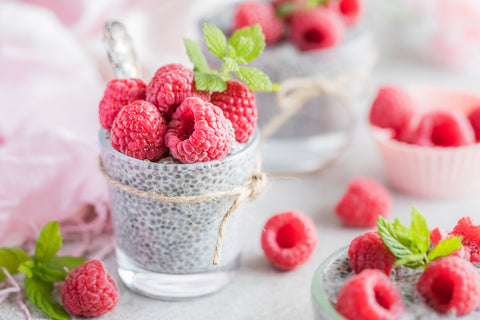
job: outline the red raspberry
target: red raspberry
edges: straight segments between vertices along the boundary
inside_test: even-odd
[[[417,131],[417,136],[413,143],[423,146],[455,147],[472,144],[475,142],[475,133],[467,118],[460,112],[451,110],[447,111],[435,111],[425,114],[420,122]]]
[[[90,260],[76,267],[66,278],[61,288],[61,296],[63,305],[66,310],[73,314],[88,317],[94,317],[102,315],[112,310],[118,302],[119,298],[119,291],[115,282],[105,269],[102,263],[98,260]]]
[[[462,236],[462,243],[464,247],[466,252],[470,255],[470,261],[478,263],[480,262],[480,225],[476,225],[471,217],[463,217],[458,221],[450,235],[457,236]]]
[[[434,246],[438,244],[441,241],[455,236],[454,234],[450,233],[449,233],[441,228],[434,228],[430,233],[430,237],[431,245]],[[451,256],[455,256],[459,257],[468,261],[470,261],[470,252],[466,250],[466,246],[463,246],[458,250],[449,255]]]
[[[340,0],[336,1],[330,1],[327,6],[332,7],[337,10],[344,22],[348,26],[352,26],[357,23],[363,11],[362,1],[358,0]]]
[[[383,186],[373,179],[362,177],[357,177],[350,182],[346,192],[336,206],[336,212],[339,218],[347,225],[355,227],[375,227],[378,216],[387,217],[389,213],[391,205],[391,197],[388,191]]]
[[[148,102],[143,100],[137,100],[123,107],[115,119],[111,131],[111,139],[112,147],[118,151],[128,156],[142,160],[146,159],[152,161],[158,161],[168,150],[164,143],[164,136],[167,130],[167,126],[165,121],[155,106]]]
[[[229,128],[228,122],[221,109],[214,105],[199,98],[192,97],[185,99],[172,116],[165,138],[166,144],[170,150],[173,157],[184,163],[204,162],[219,159],[225,156],[230,152],[232,144],[232,137]]]
[[[234,31],[241,28],[251,26],[258,24],[261,26],[263,34],[265,35],[265,41],[268,46],[277,42],[283,34],[283,21],[277,17],[273,5],[269,2],[243,2],[238,5],[235,12],[233,26]]]
[[[393,86],[385,86],[380,88],[371,108],[369,115],[369,120],[371,124],[382,128],[390,128],[394,130],[398,133],[399,132],[408,125],[412,118],[414,113],[414,103],[408,94],[401,89]]]
[[[136,100],[140,100],[145,99],[146,91],[146,86],[141,79],[114,79],[108,82],[104,95],[99,105],[99,117],[101,126],[107,130],[111,129],[114,119],[122,107]]]
[[[234,80],[226,80],[227,89],[222,92],[213,92],[210,102],[222,109],[226,118],[230,120],[235,131],[235,137],[238,142],[247,142],[254,130],[256,125],[257,115],[257,110],[255,97],[252,91],[244,84]]]
[[[157,106],[160,112],[169,123],[171,116],[179,105],[188,97],[197,97],[202,99],[208,101],[210,97],[210,93],[207,91],[201,91],[196,89],[194,79],[194,72],[179,64],[169,64],[159,68],[146,88],[146,100]]]
[[[332,10],[324,7],[319,7],[311,10],[299,10],[293,13],[291,18],[289,39],[298,48],[303,51],[322,49],[336,46],[342,41],[344,34],[344,27],[338,14]]]
[[[292,270],[308,261],[316,246],[317,240],[316,230],[313,221],[305,214],[297,210],[292,210],[280,213],[269,218],[264,227],[261,237],[261,242],[262,248],[266,257],[273,265],[282,270]]]
[[[348,255],[351,268],[356,273],[358,273],[365,269],[377,269],[383,271],[388,276],[396,260],[394,256],[383,242],[378,233],[373,231],[360,235],[353,239],[349,246]]]
[[[456,316],[460,316],[468,314],[476,308],[480,300],[480,275],[474,266],[469,262],[457,257],[448,256],[439,258],[429,263],[419,279],[417,285],[417,290],[434,309],[442,313],[448,313],[453,312]]]
[[[386,275],[379,270],[373,269],[366,269],[348,280],[341,289],[337,297],[336,311],[349,320],[394,320],[398,319],[405,313],[405,309],[400,292]]]
[[[477,107],[476,107],[469,113],[468,118],[472,127],[473,127],[474,133],[475,131],[476,142],[480,142],[480,106],[479,106]]]

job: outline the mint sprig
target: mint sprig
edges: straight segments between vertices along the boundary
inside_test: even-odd
[[[268,75],[255,68],[244,66],[248,63],[253,61],[262,53],[265,46],[265,38],[260,26],[256,25],[250,27],[246,27],[236,30],[228,40],[221,30],[212,24],[205,23],[203,28],[204,38],[209,51],[216,57],[222,60],[223,63],[220,71],[214,70],[210,70],[206,59],[201,50],[200,46],[190,39],[184,39],[187,54],[194,67],[196,88],[200,90],[208,90],[220,92],[224,91],[226,87],[225,81],[230,80],[233,73],[242,81],[248,85],[251,90],[256,91],[267,91],[278,90],[279,86],[272,83]]]
[[[440,241],[430,252],[430,231],[426,221],[417,208],[413,207],[412,214],[412,219],[410,227],[405,227],[397,218],[393,223],[386,220],[380,216],[377,221],[378,232],[384,243],[396,258],[395,267],[402,265],[411,268],[425,267],[431,261],[440,257],[447,256],[451,254],[462,247],[461,237],[454,237]]]
[[[0,267],[5,267],[10,274],[15,274],[20,272],[25,274],[25,291],[28,297],[35,306],[42,310],[49,316],[55,319],[61,320],[70,319],[69,315],[59,303],[52,298],[53,283],[64,281],[67,275],[66,269],[71,270],[88,260],[82,257],[62,256],[55,256],[61,248],[63,241],[59,230],[59,226],[58,222],[54,221],[46,224],[41,231],[36,243],[34,256],[30,257],[28,253],[18,248],[0,248]],[[0,281],[3,281],[5,274],[0,270]]]

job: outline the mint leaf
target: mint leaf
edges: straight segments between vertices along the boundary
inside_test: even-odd
[[[410,268],[416,268],[421,267],[425,265],[425,254],[417,253],[416,254],[412,254],[401,259],[396,260],[395,264],[395,268],[401,265],[403,265]]]
[[[44,262],[50,260],[58,251],[62,245],[62,238],[59,231],[59,225],[57,221],[53,221],[46,224],[44,228],[41,231],[38,239],[36,243],[34,260],[38,262]]]
[[[195,85],[198,90],[210,90],[220,92],[224,91],[226,88],[226,84],[224,80],[223,80],[221,76],[215,74],[200,72],[196,72],[195,75]]]
[[[253,90],[266,91],[272,91],[272,84],[269,78],[266,74],[259,70],[255,68],[247,67],[240,67],[238,71],[235,72],[238,77],[242,80],[246,82],[249,87]]]
[[[18,267],[18,271],[24,274],[29,278],[31,278],[33,275],[33,270],[35,266],[35,264],[34,260],[30,259],[26,261],[25,261],[21,264]]]
[[[210,72],[210,69],[206,60],[205,56],[202,54],[201,49],[193,40],[188,39],[184,39],[185,49],[186,47],[187,54],[191,62],[193,63],[195,72],[206,72],[206,73]]]
[[[35,277],[30,278],[25,278],[25,291],[27,296],[34,305],[43,311],[52,318],[59,320],[66,320],[70,319],[69,315],[61,305],[50,296],[53,290],[53,284],[48,282],[43,281]]]
[[[57,282],[64,281],[67,275],[67,271],[64,269],[73,270],[77,266],[88,260],[82,257],[63,256],[61,257],[54,257],[48,261],[42,264],[37,264],[32,268],[32,272],[39,278],[44,281],[51,282]]]
[[[250,62],[257,58],[261,53],[265,47],[265,37],[259,24],[255,25],[250,27],[246,27],[236,30],[230,38],[229,41],[229,46],[233,47],[235,52],[235,57],[242,57],[245,62]],[[245,41],[241,38],[246,38],[251,40],[253,44],[253,48],[248,54],[244,55],[240,55],[238,51],[241,51],[243,46],[245,45]]]
[[[297,3],[292,1],[293,2],[288,1],[290,2],[285,2],[280,5],[276,8],[276,14],[279,18],[283,19],[287,17],[295,11],[296,11],[298,6]]]
[[[213,25],[205,23],[203,29],[205,40],[208,48],[211,53],[218,58],[223,59],[227,54],[227,40],[225,36],[222,31]],[[206,70],[201,72],[207,72]]]
[[[52,269],[60,269],[64,270],[64,268],[66,268],[71,271],[79,265],[87,261],[88,259],[81,257],[66,256],[62,256],[60,257],[55,257],[53,258],[49,261],[45,263],[45,266]]]
[[[239,70],[239,68],[238,64],[233,58],[227,57],[224,60],[224,62],[223,71],[228,72],[235,72]]]
[[[451,254],[457,250],[461,249],[462,246],[461,237],[451,237],[453,238],[448,238],[439,242],[432,250],[428,255],[427,258],[428,261],[431,261],[440,257],[447,256]]]
[[[30,257],[28,253],[19,248],[0,248],[0,266],[5,268],[11,275],[15,274],[19,271],[18,268],[22,263],[30,259]],[[4,280],[6,276],[0,267],[0,281],[1,282]]]
[[[240,36],[235,44],[235,45],[234,49],[229,52],[229,56],[237,62],[240,63],[247,63],[247,61],[245,57],[248,57],[253,50],[254,48],[254,44],[252,39],[241,36]]]
[[[381,216],[378,216],[377,222],[378,232],[384,243],[389,249],[392,253],[397,259],[402,259],[412,254],[411,250],[399,241],[397,238],[393,224],[387,221]]]
[[[417,208],[413,207],[412,214],[412,220],[410,228],[410,236],[413,242],[410,248],[418,253],[426,253],[430,248],[430,231],[428,227],[427,223],[425,219],[418,210]]]
[[[408,248],[410,248],[412,244],[412,240],[410,234],[410,229],[405,226],[396,218],[394,221],[393,226],[396,236],[397,240],[407,247]]]
[[[52,269],[45,266],[45,265],[41,263],[35,265],[30,269],[31,273],[39,279],[46,282],[59,282],[64,281],[68,273],[64,270],[58,269]]]

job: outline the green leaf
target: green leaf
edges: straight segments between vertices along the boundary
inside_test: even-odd
[[[250,62],[257,58],[261,53],[265,47],[265,37],[259,24],[250,27],[246,27],[236,30],[229,40],[229,46],[234,48],[235,53],[235,57],[243,57],[246,62]],[[243,49],[241,48],[246,44],[242,38],[252,39],[253,46],[252,50],[246,55],[240,55],[238,51]]]
[[[40,262],[44,262],[49,260],[54,257],[62,245],[62,238],[59,231],[59,225],[57,221],[53,221],[48,223],[47,223],[40,233],[39,237],[36,243],[34,260]]]
[[[59,282],[64,281],[67,275],[67,271],[60,269],[53,269],[49,268],[42,263],[41,263],[34,266],[30,269],[33,275],[39,278],[40,280],[48,282]]]
[[[292,1],[288,1],[283,3],[276,8],[276,14],[279,18],[283,19],[287,17],[295,11],[297,10],[298,6],[296,2]]]
[[[18,270],[20,272],[26,275],[26,277],[31,278],[33,275],[33,270],[35,266],[35,264],[34,260],[30,259],[26,261],[19,265]]]
[[[428,261],[431,261],[440,257],[447,256],[458,250],[462,247],[461,237],[451,237],[453,238],[448,238],[439,242],[432,250],[428,255],[427,258]]]
[[[410,268],[416,268],[421,267],[425,265],[425,254],[415,253],[417,254],[412,254],[401,259],[396,260],[395,264],[395,268],[401,265],[403,265]]]
[[[25,291],[27,296],[34,305],[43,311],[52,318],[59,320],[66,320],[70,319],[69,315],[61,305],[51,297],[51,295],[53,288],[53,284],[48,282],[43,281],[35,277],[30,278],[25,278]]]
[[[64,270],[64,268],[66,268],[71,271],[79,265],[89,260],[83,257],[63,256],[59,256],[61,257],[55,257],[53,258],[49,261],[44,264],[49,268],[54,269],[60,269]]]
[[[248,57],[253,50],[254,48],[254,44],[252,39],[246,37],[240,36],[236,42],[235,45],[234,50],[231,51],[233,52],[229,52],[229,56],[237,62],[240,63],[246,63],[246,57]]]
[[[212,54],[218,58],[223,59],[227,54],[227,40],[225,36],[222,31],[213,25],[205,23],[203,30],[206,43],[209,50]],[[201,72],[206,72],[205,70]]]
[[[412,244],[412,240],[410,236],[410,229],[405,226],[396,218],[393,224],[393,226],[396,236],[397,240],[407,247],[408,248],[410,248]]]
[[[233,58],[227,57],[224,60],[224,67],[223,65],[224,70],[221,71],[228,72],[234,72],[239,70],[239,67],[237,63]]]
[[[30,259],[30,257],[28,253],[19,248],[0,248],[0,266],[6,269],[11,275],[15,274],[19,271],[18,268],[22,263]],[[0,268],[0,283],[4,280],[6,276]]]
[[[193,63],[195,72],[203,72],[207,73],[211,71],[210,70],[207,62],[206,59],[197,43],[192,40],[185,38],[184,41],[185,46],[187,53],[188,56],[191,62]]]
[[[280,85],[276,83],[273,83],[272,86],[272,91],[276,91],[280,89]]]
[[[378,232],[384,243],[389,249],[392,253],[397,259],[402,259],[412,254],[411,250],[399,241],[397,238],[393,224],[387,221],[381,216],[378,216],[377,222]]]
[[[238,77],[242,80],[246,82],[252,90],[267,91],[272,91],[272,84],[269,78],[266,74],[259,70],[255,68],[247,67],[240,67],[238,71],[235,72]]]
[[[410,248],[414,251],[418,253],[426,253],[430,248],[430,231],[428,227],[427,223],[425,219],[421,214],[416,207],[413,207],[412,214],[412,220],[410,228],[410,236],[412,240],[412,245]]]
[[[226,84],[224,80],[223,80],[221,76],[215,74],[200,72],[196,72],[195,75],[195,85],[198,90],[210,90],[220,92],[224,91],[226,88]]]
[[[88,260],[82,257],[63,256],[61,257],[54,257],[50,260],[42,264],[37,264],[32,268],[32,272],[39,278],[44,281],[53,282],[57,282],[64,281],[68,273],[65,269],[72,270],[77,266]]]

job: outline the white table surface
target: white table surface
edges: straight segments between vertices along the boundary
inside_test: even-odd
[[[334,206],[343,193],[350,179],[358,175],[365,175],[386,183],[379,155],[366,129],[365,120],[365,110],[360,110],[360,122],[356,130],[355,139],[346,153],[334,166],[323,172],[316,174],[296,176],[271,177],[272,183],[270,189],[253,203],[247,204],[243,257],[242,265],[232,283],[216,294],[189,301],[173,302],[160,301],[145,297],[128,290],[120,281],[116,272],[115,256],[111,255],[105,260],[107,267],[119,284],[120,290],[120,302],[114,310],[101,318],[107,320],[142,319],[227,319],[312,319],[310,292],[311,279],[315,270],[322,260],[339,248],[347,245],[356,236],[367,231],[366,229],[353,229],[342,226],[334,213]],[[272,214],[288,209],[299,209],[312,217],[318,231],[318,244],[309,262],[293,271],[287,272],[276,271],[264,257],[260,244],[260,237],[264,223]],[[480,222],[480,196],[450,200],[432,200],[413,197],[399,193],[390,187],[394,200],[390,218],[398,217],[402,222],[409,223],[412,204],[416,205],[426,217],[430,227],[439,226],[450,230],[461,216],[468,215]],[[375,84],[390,82],[405,84],[421,82],[432,83],[444,83],[480,93],[480,87],[475,88],[475,77],[449,73],[404,57],[400,59],[390,55],[388,59],[381,60],[374,73]],[[0,319],[24,319],[24,315],[15,304],[16,295],[12,295],[0,305]],[[27,303],[34,319],[49,319],[42,312]]]

